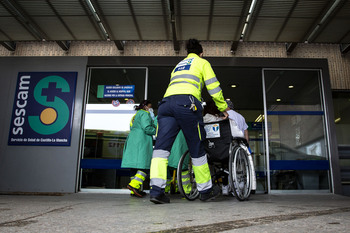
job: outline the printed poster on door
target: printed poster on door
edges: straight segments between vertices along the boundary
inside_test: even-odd
[[[97,92],[97,98],[134,98],[135,86],[136,85],[98,85]]]

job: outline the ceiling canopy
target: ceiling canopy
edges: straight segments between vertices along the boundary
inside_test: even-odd
[[[288,43],[290,51],[298,43],[333,43],[343,45],[343,52],[349,51],[350,35],[350,1],[346,0],[215,0],[29,0],[0,0],[0,43],[10,50],[15,48],[15,43],[19,41],[56,41],[64,50],[69,49],[69,41],[90,41],[109,40],[114,41],[119,50],[123,50],[125,41],[135,40],[139,41],[146,40],[173,41],[174,50],[179,50],[179,41],[194,38],[204,41],[232,41],[232,50],[236,49],[237,41],[256,42],[279,42]]]

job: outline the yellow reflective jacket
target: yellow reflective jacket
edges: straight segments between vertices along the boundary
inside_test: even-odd
[[[185,59],[178,63],[172,72],[170,82],[165,94],[164,97],[181,94],[191,94],[201,102],[201,93],[204,83],[208,91],[219,110],[219,111],[223,111],[227,108],[227,104],[224,99],[220,84],[209,62],[206,60],[191,52]]]

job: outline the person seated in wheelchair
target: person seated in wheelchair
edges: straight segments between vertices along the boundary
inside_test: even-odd
[[[227,103],[230,110],[226,112],[229,113],[228,120],[223,117],[213,101],[206,102],[206,106],[204,108],[204,115],[203,119],[207,133],[207,137],[205,141],[205,147],[208,154],[208,158],[209,162],[216,163],[220,162],[223,167],[227,166],[228,162],[229,154],[229,148],[233,138],[244,138],[248,141],[249,140],[248,133],[248,126],[245,121],[245,118],[240,114],[233,110],[233,104],[230,100],[226,100]],[[227,175],[222,178],[222,195],[229,195],[229,188]],[[218,126],[220,130],[215,131]],[[211,124],[209,123],[215,123],[219,125]],[[217,131],[220,134],[215,135]]]
[[[228,108],[231,108],[227,112],[229,116],[228,117],[230,122],[231,132],[232,137],[238,137],[245,138],[248,143],[249,139],[248,130],[248,126],[246,123],[245,119],[242,115],[235,111],[234,110],[234,106],[232,102],[232,101],[227,99],[226,102],[227,102]],[[203,119],[204,123],[206,123],[222,121],[225,119],[221,114],[221,113],[217,108],[214,102],[210,100],[210,101],[206,102],[206,106],[204,108],[204,115]]]

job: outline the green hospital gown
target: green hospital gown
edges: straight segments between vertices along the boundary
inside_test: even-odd
[[[153,142],[152,135],[156,134],[156,129],[154,125],[153,121],[148,111],[143,110],[139,110],[134,117],[134,121],[129,134],[126,140],[124,147],[122,162],[121,167],[125,168],[146,169],[150,169],[151,162],[153,150]]]

